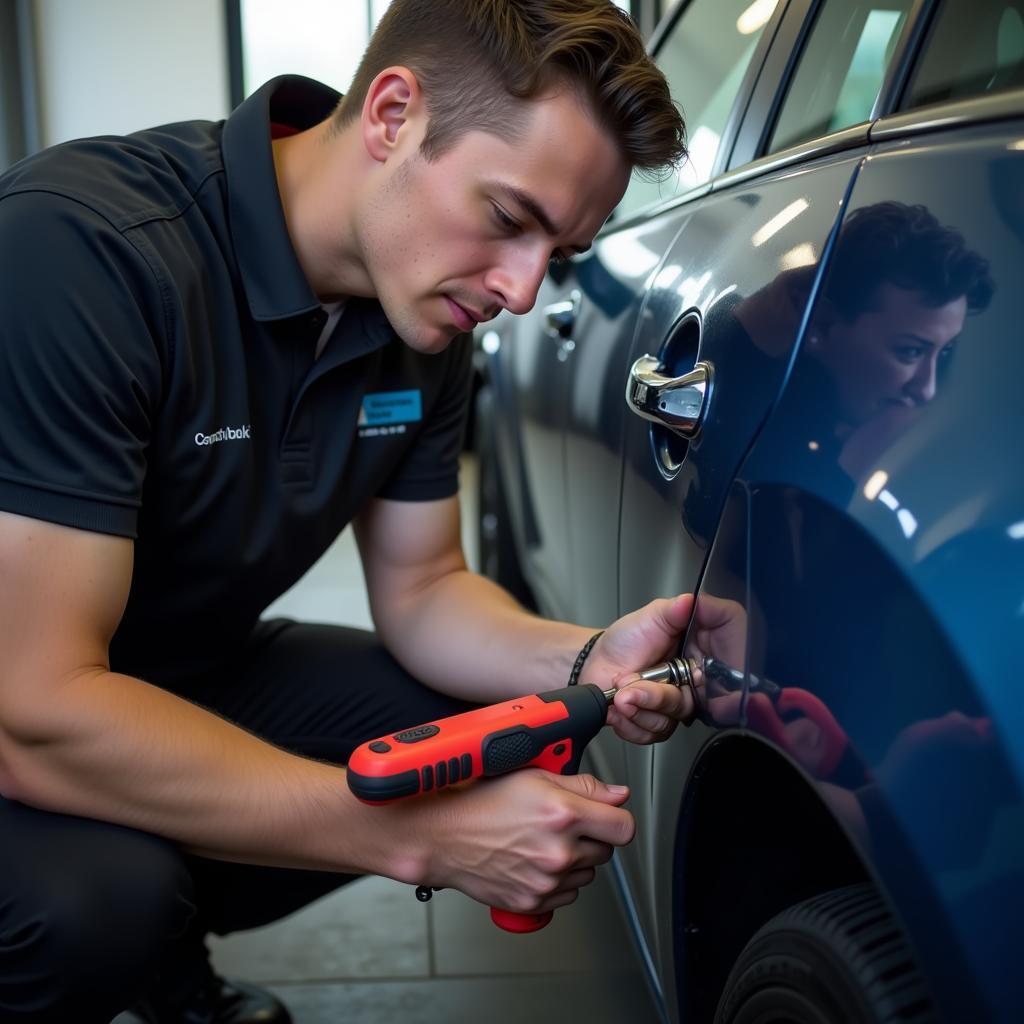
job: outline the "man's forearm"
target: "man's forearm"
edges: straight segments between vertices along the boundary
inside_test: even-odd
[[[429,816],[426,808],[411,804],[376,809],[362,805],[349,793],[342,768],[298,757],[264,742],[232,724],[165,691],[129,677],[96,669],[62,682],[49,699],[0,723],[0,788],[6,796],[38,808],[103,820],[166,836],[192,852],[226,860],[357,873],[376,872],[411,881],[419,878],[430,839],[423,833]]]
[[[454,571],[436,579],[418,593],[406,595],[385,609],[375,610],[376,626],[391,653],[419,680],[454,697],[481,702],[490,702],[564,686],[578,652],[595,629],[540,618],[523,609],[507,592],[486,578],[467,571]]]

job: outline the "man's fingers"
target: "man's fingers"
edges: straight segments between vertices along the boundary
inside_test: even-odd
[[[573,865],[578,868],[588,868],[592,869],[608,862],[614,853],[614,847],[607,843],[599,842],[583,837],[578,840],[576,845],[577,855]]]
[[[678,634],[687,626],[693,613],[695,600],[693,594],[688,593],[658,602],[660,615],[667,631],[673,634]]]
[[[735,601],[727,599],[714,597],[705,594],[697,601],[695,610],[697,626],[703,629],[715,629],[736,620],[741,622],[745,620],[745,611],[742,605]]]
[[[591,775],[551,776],[552,781],[577,795],[581,799],[571,805],[572,821],[565,824],[577,835],[616,846],[624,845],[632,840],[635,830],[635,824],[632,814],[618,806],[628,798],[629,792],[626,787],[607,785]]]
[[[659,737],[647,730],[641,728],[622,716],[613,709],[609,714],[609,723],[621,739],[639,745],[648,745],[658,741]]]
[[[615,707],[628,719],[639,722],[641,712],[657,713],[679,721],[688,721],[692,716],[694,710],[692,694],[689,687],[678,688],[667,684],[654,684],[639,682],[630,683],[627,678],[615,698]]]

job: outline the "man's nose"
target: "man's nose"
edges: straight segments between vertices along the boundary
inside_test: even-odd
[[[547,252],[536,252],[519,254],[516,258],[494,267],[485,278],[485,287],[499,298],[502,307],[517,315],[529,312],[534,306],[549,260]]]
[[[936,389],[937,365],[937,353],[932,353],[931,355],[921,360],[914,375],[907,384],[907,391],[917,404],[923,404],[929,402],[935,397]]]

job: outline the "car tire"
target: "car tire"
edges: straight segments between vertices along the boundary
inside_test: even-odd
[[[715,1017],[715,1024],[881,1024],[885,1022],[924,1024],[935,1020],[932,1002],[903,932],[878,891],[871,884],[858,884],[827,892],[786,909],[763,926],[746,945],[729,974]]]
[[[477,449],[479,462],[477,479],[478,491],[478,545],[481,573],[499,584],[527,608],[535,609],[534,598],[521,572],[508,511],[506,492],[496,450],[492,390],[485,386],[478,394],[476,404]]]

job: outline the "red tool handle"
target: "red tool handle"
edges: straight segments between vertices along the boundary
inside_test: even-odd
[[[509,700],[378,738],[356,748],[348,763],[347,778],[351,791],[363,802],[377,805],[428,792],[471,779],[500,775],[525,766],[537,766],[562,775],[577,773],[585,746],[600,730],[607,716],[607,700],[599,687],[582,685]],[[526,933],[541,929],[552,920],[552,912],[537,915],[523,914],[491,908],[493,923],[511,932]]]
[[[353,793],[365,803],[382,804],[484,776],[494,776],[527,766],[537,766],[565,776],[577,772],[585,746],[604,724],[608,706],[602,691],[597,686],[583,685],[517,698],[425,724],[365,743],[354,751],[348,763],[347,781]]]
[[[541,914],[523,914],[499,909],[492,907],[490,911],[492,920],[498,927],[513,933],[523,934],[537,931],[547,926],[553,918],[553,911],[548,911]]]

